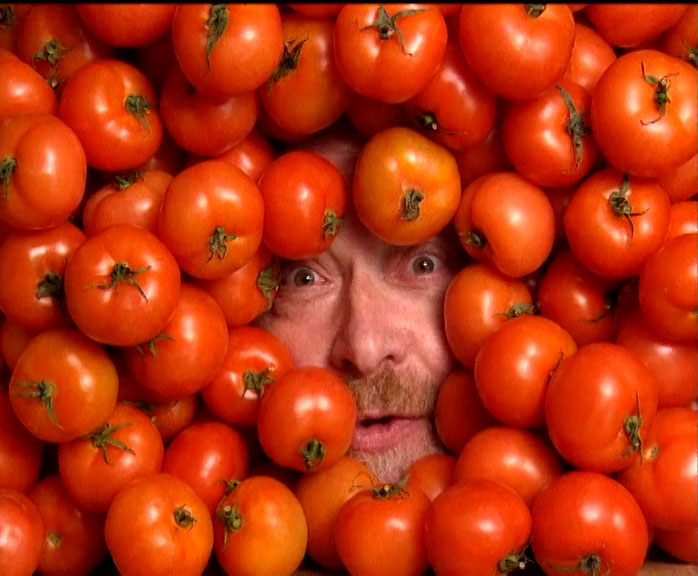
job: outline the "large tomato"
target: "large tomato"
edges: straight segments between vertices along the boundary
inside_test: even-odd
[[[24,493],[15,488],[4,487],[0,489],[0,572],[5,576],[25,576],[33,574],[38,567],[41,560],[43,543],[43,520],[34,502]]]
[[[613,47],[597,32],[595,28],[580,21],[575,21],[575,39],[569,63],[563,78],[573,81],[591,94],[604,71],[617,57]]]
[[[75,8],[82,20],[92,33],[111,46],[127,47],[142,46],[150,44],[169,31],[177,5],[165,3],[145,3],[127,6],[123,4],[76,4]]]
[[[0,47],[0,68],[3,80],[0,84],[0,122],[10,116],[26,113],[40,113],[55,114],[58,109],[58,100],[55,93],[39,73],[9,50]]]

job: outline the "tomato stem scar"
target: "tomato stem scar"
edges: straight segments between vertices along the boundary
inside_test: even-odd
[[[210,65],[211,53],[215,45],[226,30],[228,23],[228,12],[226,4],[213,4],[210,9],[210,15],[204,26],[207,32],[206,53],[207,69],[210,70]]]
[[[0,184],[2,188],[2,198],[7,199],[9,192],[9,187],[12,174],[17,164],[15,157],[5,157],[0,165]]]

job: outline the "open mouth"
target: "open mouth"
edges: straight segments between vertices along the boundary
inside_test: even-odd
[[[388,450],[398,446],[423,426],[423,418],[409,417],[394,415],[362,417],[356,423],[352,445],[352,450],[356,452],[376,452]]]

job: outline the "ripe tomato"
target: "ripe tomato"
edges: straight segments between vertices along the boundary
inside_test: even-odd
[[[0,71],[2,71],[0,85],[0,124],[8,117],[25,113],[38,113],[55,114],[58,109],[58,100],[54,92],[39,73],[34,70],[31,66],[17,57],[15,53],[0,47]]]
[[[604,474],[582,470],[572,470],[558,477],[541,492],[532,509],[532,523],[531,548],[537,564],[550,576],[563,576],[571,571],[602,574],[612,569],[620,574],[638,574],[646,556],[648,544],[648,530],[646,521],[639,506],[627,489],[614,479]]]
[[[0,346],[5,363],[10,370],[13,370],[21,353],[29,340],[39,332],[30,330],[23,325],[14,321],[10,318],[5,318],[0,327]]]
[[[265,453],[276,464],[303,472],[319,471],[337,462],[349,449],[353,436],[357,410],[352,392],[343,379],[328,369],[318,366],[301,366],[291,368],[278,378],[262,395],[257,416],[257,431],[259,442]]]
[[[84,148],[88,165],[98,170],[109,171],[129,170],[148,160],[159,149],[163,136],[163,129],[158,107],[157,95],[151,82],[139,69],[124,60],[105,58],[88,63],[77,70],[65,81],[59,107],[59,116],[77,135]]]
[[[693,4],[689,4],[678,22],[669,28],[662,34],[660,46],[661,51],[666,53],[683,59],[687,61],[695,63],[698,53],[698,6]]]
[[[87,575],[97,568],[107,554],[107,549],[104,534],[104,515],[85,510],[74,501],[57,473],[44,475],[27,493],[41,516],[44,526],[42,542],[42,552],[37,571],[48,576],[58,576],[64,574]]]
[[[527,562],[524,552],[531,533],[531,514],[527,505],[515,491],[494,481],[478,479],[467,479],[453,485],[440,494],[433,502],[425,521],[424,531],[429,564],[438,574],[457,574],[472,576],[487,574],[500,574],[525,567]]]
[[[408,491],[399,483],[378,485],[360,490],[341,506],[334,522],[333,535],[337,551],[348,572],[352,574],[391,576],[416,576],[424,573],[428,565],[424,528],[431,501],[423,492],[416,488]],[[376,546],[377,541],[381,543],[380,547]]]
[[[675,169],[695,155],[698,136],[696,130],[698,98],[698,80],[696,68],[681,59],[650,49],[638,49],[621,55],[608,67],[598,82],[593,94],[590,117],[592,134],[607,161],[618,170],[642,177],[656,177]]]
[[[92,33],[111,46],[127,47],[144,46],[152,43],[170,30],[177,4],[160,3],[154,4],[147,3],[128,6],[121,4],[107,4],[100,6],[93,4],[76,4],[75,8],[82,20]]]
[[[639,303],[647,323],[658,333],[668,338],[687,342],[696,340],[698,329],[698,317],[696,313],[698,306],[698,257],[696,244],[698,235],[694,233],[681,235],[668,241],[649,257],[640,273],[638,288]]]
[[[115,366],[104,348],[75,328],[44,330],[28,342],[17,362],[10,380],[9,390],[12,406],[20,421],[38,438],[47,442],[65,442],[89,433],[105,421],[115,407],[118,391],[118,377]]]
[[[174,255],[183,271],[196,278],[211,279],[219,278],[241,267],[253,257],[262,242],[265,208],[263,196],[255,182],[236,166],[220,160],[212,159],[192,165],[174,176],[164,196],[159,219],[158,236]]]
[[[678,201],[671,204],[670,209],[670,218],[666,240],[685,234],[693,234],[698,233],[698,200],[692,200]]]
[[[35,113],[18,115],[6,119],[0,126],[0,221],[17,228],[40,229],[53,227],[65,221],[79,206],[84,194],[87,168],[85,152],[77,135],[65,122],[52,114]]]
[[[108,509],[105,522],[105,536],[108,549],[119,573],[125,576],[147,573],[153,576],[164,576],[176,573],[185,576],[200,575],[208,563],[213,547],[213,525],[211,517],[205,505],[193,489],[184,481],[171,474],[160,472],[137,478],[123,488],[117,493]]]
[[[408,124],[409,118],[404,103],[389,103],[362,95],[356,94],[347,108],[345,115],[352,125],[359,133],[368,138],[388,128]]]
[[[453,483],[453,474],[457,458],[452,454],[436,452],[422,456],[412,462],[407,471],[407,480],[404,487],[409,491],[415,489],[419,489],[433,501],[436,497]]]
[[[484,140],[463,149],[454,152],[460,175],[463,189],[481,175],[491,172],[502,172],[514,169],[504,151],[501,130],[501,121],[496,121],[493,128]]]
[[[389,103],[404,103],[423,88],[437,71],[445,52],[448,34],[444,16],[437,6],[426,4],[397,4],[387,5],[350,3],[344,5],[336,17],[334,28],[334,52],[337,68],[348,85],[357,93]]]
[[[448,225],[457,210],[461,192],[460,177],[454,157],[447,148],[410,128],[399,126],[382,131],[371,138],[363,147],[356,162],[352,192],[354,207],[360,220],[371,232],[388,243],[399,245],[413,245],[418,244],[437,234]]]
[[[647,430],[651,428],[657,408],[658,398],[657,385],[648,369],[627,349],[615,343],[599,342],[580,347],[577,352],[564,359],[553,373],[548,385],[545,401],[545,413],[548,433],[553,444],[561,456],[576,467],[605,473],[616,472],[631,465],[641,451]]]
[[[234,4],[186,4],[178,6],[173,18],[171,28],[173,47],[177,61],[185,77],[198,91],[217,96],[226,96],[254,90],[263,84],[272,74],[282,56],[284,40],[281,16],[277,4]]]
[[[479,261],[489,261],[505,275],[515,278],[520,278],[538,269],[548,257],[552,250],[555,238],[555,216],[549,199],[540,187],[528,181],[516,171],[486,173],[469,184],[463,191],[453,221],[461,245],[470,256]]]
[[[687,563],[698,564],[698,525],[694,525],[690,528],[678,531],[667,531],[657,528],[653,530],[654,537],[653,542],[657,544],[659,548],[665,551],[675,558]]]
[[[38,567],[41,560],[44,530],[42,517],[33,501],[24,493],[14,488],[5,487],[0,489],[0,572],[5,576],[24,576],[33,574]]]
[[[98,426],[87,434],[73,440],[61,443],[58,448],[58,470],[63,484],[77,505],[86,510],[102,513],[106,513],[116,493],[124,486],[136,478],[160,471],[164,452],[163,441],[152,419],[143,411],[134,405],[120,400],[110,415]]]
[[[562,77],[570,60],[575,34],[575,22],[571,10],[564,4],[529,5],[515,4],[464,4],[459,15],[458,37],[467,62],[488,88],[498,95],[509,100],[523,100],[536,97]],[[521,50],[522,46],[536,47],[531,49]]]
[[[341,226],[345,211],[347,198],[346,184],[339,169],[320,154],[307,150],[293,150],[281,154],[268,166],[258,183],[264,202],[263,242],[275,254],[283,258],[296,259],[311,257],[329,248]]]
[[[145,229],[126,224],[111,226],[89,238],[76,249],[65,270],[64,283],[68,312],[78,328],[91,338],[102,343],[119,346],[134,345],[149,341],[161,331],[175,308],[179,298],[181,280],[179,267],[173,255],[158,237]]]
[[[13,230],[0,246],[0,307],[7,318],[11,318],[29,330],[37,332],[52,328],[67,327],[71,322],[66,315],[63,276],[67,262],[77,248],[85,239],[85,235],[80,228],[67,220],[62,223],[44,230]]]
[[[569,63],[563,77],[574,82],[586,90],[591,95],[599,79],[608,66],[618,57],[612,46],[597,32],[595,28],[579,21],[575,21],[575,39]]]
[[[565,234],[570,248],[580,262],[590,270],[603,277],[620,279],[638,275],[645,262],[663,243],[669,224],[670,202],[665,192],[655,181],[628,175],[612,168],[606,168],[595,172],[579,185],[570,199],[564,217]]]
[[[214,516],[214,552],[218,563],[226,574],[257,575],[293,574],[300,565],[305,555],[308,538],[308,526],[302,506],[290,488],[280,481],[270,476],[258,475],[248,477],[235,484],[219,503]]]

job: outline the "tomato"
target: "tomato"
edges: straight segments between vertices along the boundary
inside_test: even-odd
[[[163,129],[158,106],[157,96],[150,80],[135,66],[123,60],[105,58],[88,63],[74,72],[65,82],[59,106],[59,116],[77,135],[83,146],[89,166],[101,171],[119,171],[131,169],[148,160],[159,149],[163,136]]]
[[[105,514],[118,490],[134,479],[160,471],[164,452],[164,444],[156,426],[150,417],[137,407],[119,400],[110,415],[97,427],[81,437],[60,444],[58,448],[58,469],[63,484],[77,505],[87,510]]]
[[[44,462],[45,444],[30,432],[17,417],[13,409],[7,389],[3,385],[0,389],[0,488],[11,488],[25,492],[39,479]]]
[[[29,340],[40,332],[31,330],[9,318],[5,318],[0,326],[0,347],[4,361],[11,372],[14,368],[21,353]]]
[[[366,137],[370,137],[388,128],[395,126],[408,125],[409,119],[406,108],[404,103],[391,103],[358,94],[356,94],[347,108],[345,114],[352,125],[359,133]]]
[[[228,328],[222,311],[215,300],[205,290],[185,281],[180,288],[179,300],[163,329],[149,341],[123,349],[124,359],[128,370],[148,393],[148,397],[159,402],[172,401],[197,392],[210,383],[222,368],[228,345]]]
[[[184,75],[195,88],[203,93],[220,96],[227,96],[257,89],[271,76],[282,56],[284,40],[281,16],[277,4],[185,4],[178,6],[173,18],[171,29],[174,53]]]
[[[154,576],[176,573],[184,576],[201,574],[208,563],[213,546],[213,527],[211,517],[205,505],[193,489],[184,481],[171,474],[160,472],[137,478],[119,491],[107,511],[105,523],[105,536],[108,549],[119,573],[125,575],[148,573]]]
[[[28,64],[19,59],[13,52],[0,47],[0,68],[2,80],[0,84],[0,123],[8,117],[25,113],[38,113],[55,114],[58,109],[58,100],[54,92],[39,73],[38,73]]]
[[[241,325],[230,329],[227,348],[222,367],[212,380],[201,391],[201,398],[208,408],[220,419],[230,424],[245,427],[254,427],[257,423],[260,401],[265,390],[295,365],[284,342],[272,333],[256,326]]]
[[[682,235],[667,241],[664,245],[651,255],[640,272],[638,288],[639,303],[647,324],[659,334],[671,339],[689,342],[695,341],[698,328],[698,317],[696,313],[698,306],[698,272],[696,240],[698,235],[694,233]]]
[[[486,338],[497,330],[507,319],[532,308],[533,304],[531,294],[523,280],[506,276],[490,263],[478,262],[465,267],[453,277],[445,292],[444,305],[444,325],[447,341],[456,358],[467,368],[473,369],[478,350]]]
[[[71,320],[66,316],[63,277],[67,261],[78,247],[85,239],[85,234],[76,226],[67,220],[53,227],[42,230],[23,230],[19,229],[12,231],[0,246],[0,307],[6,316],[21,324],[29,330],[37,332],[48,329],[68,326]]]
[[[574,470],[559,476],[541,492],[532,510],[531,548],[537,563],[548,575],[562,576],[568,574],[570,570],[589,573],[595,571],[600,574],[612,570],[620,574],[638,574],[646,556],[648,544],[648,528],[640,507],[627,489],[611,477],[597,472]]]
[[[88,433],[104,422],[115,407],[118,391],[118,376],[114,365],[104,348],[75,328],[44,330],[28,342],[17,362],[10,381],[9,392],[13,408],[20,421],[38,438],[47,442],[65,442]]]
[[[424,134],[453,150],[461,150],[484,140],[494,127],[497,108],[496,96],[484,86],[467,64],[457,40],[450,40],[447,44],[445,53],[440,66],[424,88],[405,103],[406,110],[414,126],[421,129]]]
[[[501,122],[497,119],[493,128],[484,140],[460,150],[454,151],[454,156],[456,160],[461,178],[461,182],[463,189],[480,176],[490,172],[501,172],[513,170],[513,167],[504,150],[501,131]]]
[[[337,68],[347,84],[357,93],[389,103],[401,103],[406,101],[426,86],[431,77],[435,74],[444,56],[448,36],[444,16],[437,6],[426,4],[394,4],[388,5],[366,4],[345,4],[336,17],[334,28],[334,54]]]
[[[0,572],[5,576],[24,576],[33,574],[38,567],[41,560],[44,528],[42,518],[35,504],[27,495],[14,488],[5,488],[0,488]]]
[[[165,78],[160,97],[160,111],[164,125],[172,138],[179,146],[190,153],[205,156],[215,156],[225,153],[244,139],[252,131],[258,116],[259,108],[258,95],[253,91],[247,91],[223,97],[212,97],[195,89],[186,79],[177,64],[171,66]]]
[[[76,4],[75,8],[85,25],[100,39],[112,46],[126,47],[143,46],[153,42],[170,30],[173,18],[177,5],[164,3],[152,4],[145,3],[128,6],[121,4],[107,4],[101,7],[94,4]]]
[[[554,321],[542,316],[525,314],[507,321],[482,343],[476,356],[473,371],[476,388],[485,409],[502,423],[521,428],[542,428],[545,424],[545,398],[549,379],[559,364],[577,351],[577,346],[571,334]]]
[[[338,168],[318,153],[306,150],[293,150],[281,154],[268,166],[258,183],[264,202],[263,242],[275,255],[290,259],[305,258],[316,255],[330,247],[341,226],[345,211],[347,198],[346,184]]]
[[[450,486],[434,500],[425,521],[424,531],[429,565],[439,574],[460,574],[465,575],[500,574],[525,567],[528,560],[524,553],[531,531],[531,514],[525,502],[516,492],[505,486],[489,480],[469,479]]]
[[[618,57],[606,70],[599,80],[593,93],[590,118],[592,134],[608,163],[620,171],[643,177],[656,177],[675,169],[695,155],[698,136],[695,129],[697,120],[698,80],[696,68],[681,59],[650,49],[631,51]]]
[[[515,278],[520,278],[538,269],[548,257],[552,250],[555,238],[555,218],[551,203],[541,188],[514,171],[487,173],[470,183],[463,191],[453,221],[461,245],[467,253],[477,261],[489,261],[505,275]]]
[[[0,49],[15,51],[17,42],[17,33],[21,23],[31,9],[33,4],[25,3],[16,3],[14,4],[7,4],[0,6]]]
[[[652,426],[658,403],[657,385],[648,369],[627,349],[615,343],[599,342],[582,346],[573,354],[564,359],[553,373],[548,385],[545,400],[545,413],[548,433],[555,448],[564,459],[578,468],[607,473],[616,472],[631,465],[640,453],[648,430]]]
[[[574,82],[564,78],[535,98],[511,103],[505,110],[502,120],[502,134],[504,150],[512,164],[520,174],[532,182],[544,187],[555,188],[573,185],[587,176],[598,163],[601,154],[589,128],[589,113],[591,94]]]
[[[693,564],[698,564],[698,525],[695,525],[690,528],[678,531],[667,531],[656,528],[654,530],[654,541],[660,548],[681,561]]]
[[[334,465],[312,474],[302,474],[295,483],[294,493],[301,504],[308,523],[307,555],[315,562],[327,569],[342,570],[344,566],[336,549],[333,533],[333,529],[337,515],[341,506],[362,489],[378,481],[366,464],[351,456],[343,456]]]
[[[420,457],[413,461],[409,467],[406,475],[407,479],[404,487],[409,491],[418,489],[425,493],[432,501],[442,492],[453,483],[453,473],[457,459],[454,455],[446,453],[431,453]]]
[[[667,240],[685,234],[693,234],[698,233],[698,200],[686,200],[672,203],[670,209],[670,219],[667,234]]]
[[[689,3],[688,6],[679,20],[662,34],[660,46],[661,51],[666,53],[686,60],[695,64],[698,57],[698,6]]]
[[[343,5],[342,3],[286,3],[285,5],[294,11],[312,18],[332,18],[337,16]]]
[[[233,164],[242,170],[256,183],[258,182],[264,172],[275,158],[275,152],[269,139],[255,126],[247,135],[244,139],[227,151],[220,155],[218,159],[228,162]]]
[[[72,498],[58,474],[47,474],[31,487],[27,494],[35,505],[42,519],[44,527],[43,536],[43,549],[37,571],[48,576],[68,574],[87,575],[97,568],[107,554],[107,549],[104,534],[104,515],[82,509]]]
[[[488,88],[498,95],[509,100],[524,100],[538,96],[562,77],[570,61],[575,35],[575,21],[569,6],[562,4],[529,5],[501,4],[464,4],[459,15],[458,37],[467,62]],[[523,50],[522,45],[532,48]]]
[[[494,417],[485,409],[476,387],[472,371],[462,368],[456,368],[446,376],[439,388],[434,409],[434,417],[435,427],[439,438],[449,451],[454,454],[458,455],[466,442],[477,432],[495,423]]]
[[[218,503],[224,496],[230,480],[241,480],[247,476],[249,464],[246,445],[241,435],[232,427],[225,423],[213,420],[194,422],[175,436],[167,446],[162,464],[162,471],[171,473],[185,481],[194,489],[208,508],[211,514],[215,514]]]
[[[406,127],[393,127],[376,134],[363,147],[356,163],[352,192],[354,207],[361,222],[374,234],[389,244],[412,245],[418,244],[437,234],[448,225],[457,210],[461,192],[459,172],[454,157],[448,149],[414,130]]]
[[[420,575],[424,573],[428,565],[424,526],[431,503],[429,497],[416,488],[408,491],[399,482],[365,488],[356,493],[339,508],[334,524],[333,533],[336,549],[349,574],[396,576]],[[377,542],[381,543],[380,547],[375,546]]]
[[[667,193],[672,203],[691,199],[698,194],[698,155],[694,155],[692,158],[674,170],[667,173],[657,178],[657,181],[660,185]]]
[[[149,341],[162,330],[178,303],[181,281],[180,270],[173,255],[158,237],[145,229],[126,224],[111,226],[89,238],[76,249],[65,270],[64,283],[68,312],[78,328],[91,338],[102,343],[119,346],[134,345]]]
[[[304,472],[319,471],[337,462],[350,448],[353,436],[357,410],[352,392],[342,378],[327,368],[309,365],[291,368],[278,378],[262,395],[257,416],[257,431],[260,444],[270,460],[280,465]]]
[[[174,256],[183,271],[196,278],[215,279],[237,270],[254,256],[262,241],[265,212],[264,198],[257,185],[242,170],[231,164],[220,160],[212,159],[191,166],[176,174],[169,185],[163,198],[158,227],[158,235]]]
[[[564,216],[565,233],[570,249],[581,263],[596,274],[607,278],[620,279],[638,275],[647,259],[662,245],[668,228],[670,202],[664,190],[654,181],[624,174],[612,167],[595,172],[581,183],[571,197]]]
[[[334,24],[332,20],[310,18],[299,14],[289,13],[282,17],[284,36],[284,52],[278,65],[265,84],[259,87],[257,91],[262,105],[270,116],[282,129],[299,134],[309,134],[317,132],[331,125],[345,112],[355,92],[346,84],[335,65],[333,37]],[[307,98],[310,93],[313,97]]]
[[[698,477],[698,422],[695,409],[686,407],[659,409],[642,447],[643,458],[636,460],[631,466],[620,472],[617,478],[630,492],[638,502],[649,524],[664,530],[676,531],[688,529],[696,524],[698,505],[696,501],[696,481]]]
[[[599,79],[608,66],[618,57],[612,46],[597,32],[595,28],[579,21],[575,21],[575,38],[569,64],[562,78],[574,82],[586,90],[591,95]]]
[[[273,477],[261,475],[248,477],[235,484],[220,502],[215,513],[214,528],[215,533],[214,552],[218,563],[226,574],[257,575],[292,574],[300,566],[305,554],[308,538],[308,525],[301,504],[289,487]]]
[[[36,229],[50,228],[63,222],[77,209],[84,195],[87,166],[85,152],[77,135],[65,122],[51,114],[33,113],[14,116],[7,119],[0,125],[0,221],[17,228]]]

